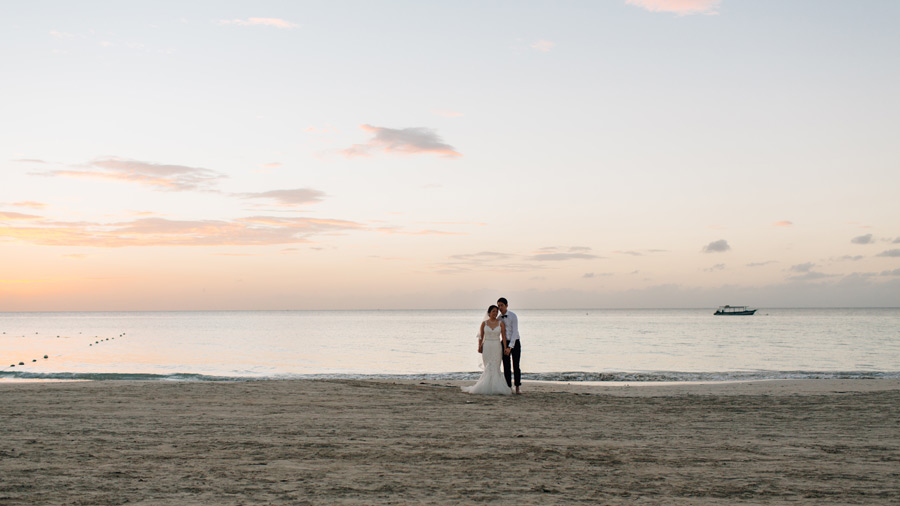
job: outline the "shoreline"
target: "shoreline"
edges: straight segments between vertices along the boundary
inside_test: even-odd
[[[234,382],[176,382],[112,381],[0,384],[0,504],[176,504],[474,504],[630,504],[636,501],[672,504],[799,503],[803,504],[894,503],[900,494],[900,429],[897,424],[900,380],[781,380],[724,384],[624,385],[569,385],[524,382],[521,396],[481,396],[462,393],[458,387],[469,381],[323,380],[278,380]]]

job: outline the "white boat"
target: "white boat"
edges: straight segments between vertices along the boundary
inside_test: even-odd
[[[758,309],[749,309],[748,306],[734,306],[727,305],[723,306],[720,306],[713,315],[753,315]]]

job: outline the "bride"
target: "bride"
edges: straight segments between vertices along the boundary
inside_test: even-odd
[[[510,349],[507,345],[505,323],[498,319],[499,309],[496,305],[491,305],[488,309],[486,318],[481,324],[479,332],[479,339],[478,352],[482,354],[484,369],[483,374],[475,385],[461,388],[465,392],[475,394],[511,394],[511,388],[507,384],[501,369],[501,353],[510,354]]]

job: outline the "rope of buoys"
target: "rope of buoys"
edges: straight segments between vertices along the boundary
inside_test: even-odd
[[[17,365],[16,363],[11,364],[4,369],[14,368],[18,365],[18,366],[22,366],[26,365],[24,361],[19,361]],[[95,341],[95,343],[89,343],[89,346],[93,346],[93,344],[98,344],[103,341],[115,340],[115,336],[111,338],[101,339],[99,341]],[[44,354],[42,358],[45,360],[49,359],[49,354]],[[124,337],[127,333],[122,333],[117,336],[120,337]],[[35,359],[32,359],[31,363],[35,363],[39,360]],[[39,335],[39,332],[35,332],[35,335]],[[60,338],[62,336],[57,335],[56,338]],[[5,331],[1,334],[6,335]],[[100,336],[95,336],[96,339]],[[24,335],[20,337],[24,337]],[[78,333],[81,334],[81,332]]]

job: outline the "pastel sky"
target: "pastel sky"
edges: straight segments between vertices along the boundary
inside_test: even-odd
[[[900,306],[900,1],[810,0],[384,1],[213,1],[81,2],[5,1],[0,22],[0,311],[393,308],[479,308],[505,295],[514,308],[784,306]]]

